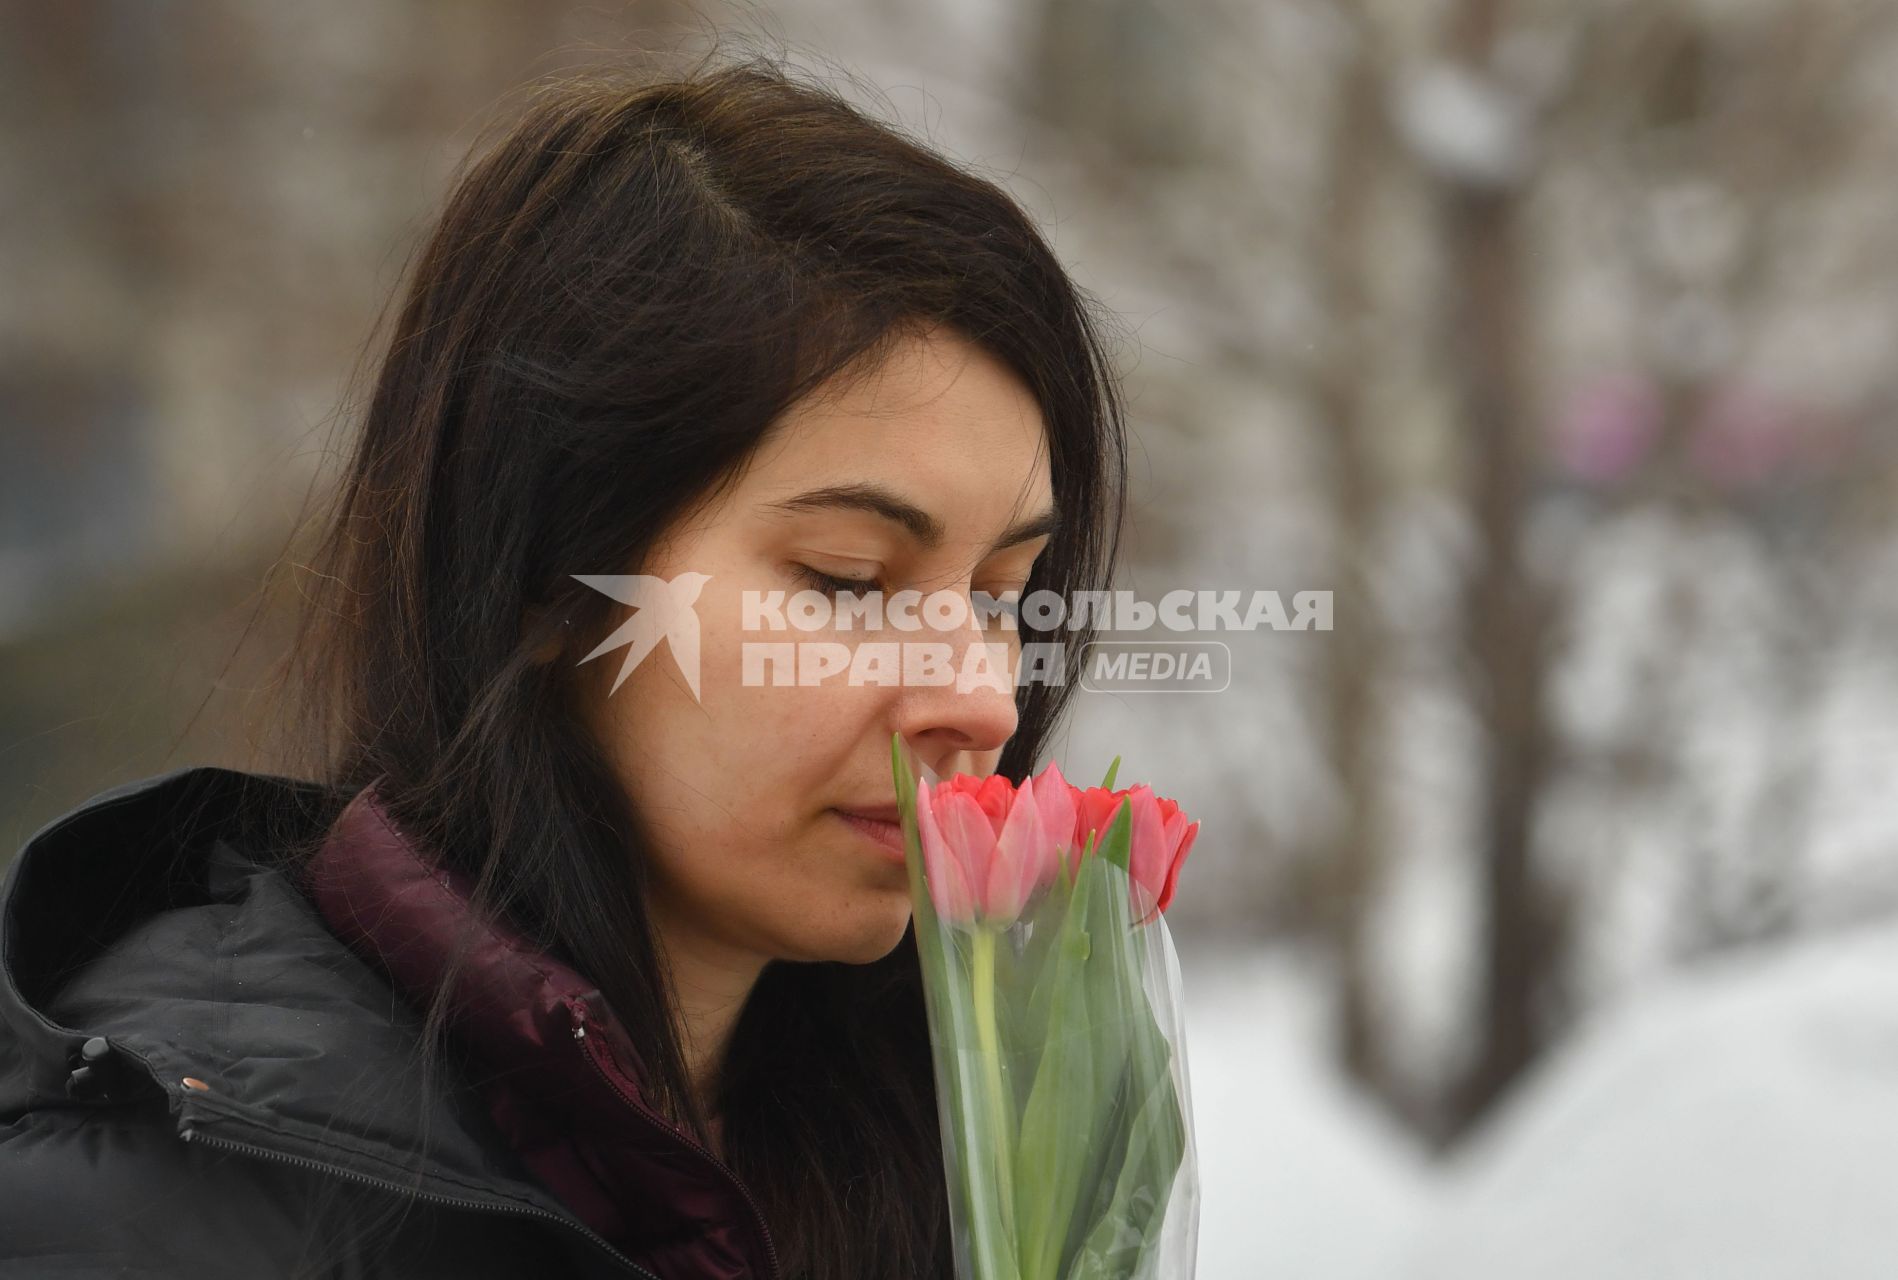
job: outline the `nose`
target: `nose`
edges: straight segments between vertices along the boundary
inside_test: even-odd
[[[905,656],[904,683],[897,727],[923,760],[944,774],[965,768],[954,757],[998,752],[1015,733],[1020,719],[1015,694],[1015,649],[996,631],[985,629],[971,607],[963,610],[960,625],[938,625],[938,618],[918,611],[927,621],[906,639],[911,644],[934,644],[947,654],[947,683],[925,683],[919,658]],[[986,670],[977,664],[984,655],[987,659]],[[975,652],[986,647],[986,655]]]

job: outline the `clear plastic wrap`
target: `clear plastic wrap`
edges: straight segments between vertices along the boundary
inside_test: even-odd
[[[933,1052],[959,1280],[1192,1280],[1200,1199],[1184,1040],[1183,993],[1177,954],[1153,893],[1128,871],[1129,806],[1085,849],[1062,858],[1058,875],[997,915],[939,910],[940,892],[932,894],[917,815],[916,762],[899,738],[892,757],[907,841],[911,889]]]

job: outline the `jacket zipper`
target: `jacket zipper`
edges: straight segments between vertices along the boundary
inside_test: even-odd
[[[781,1264],[764,1215],[754,1196],[734,1171],[707,1148],[680,1128],[667,1122],[630,1094],[607,1072],[598,1055],[587,1043],[587,1015],[584,1005],[570,998],[566,1003],[573,1022],[573,1038],[588,1062],[600,1077],[632,1110],[700,1154],[719,1171],[742,1196],[752,1213],[767,1252],[772,1280],[782,1280]],[[603,1044],[600,1052],[611,1052]]]
[[[404,1197],[445,1207],[501,1213],[542,1219],[556,1223],[585,1237],[624,1269],[645,1280],[662,1279],[629,1259],[602,1236],[583,1223],[535,1206],[448,1196],[438,1193],[417,1191],[408,1186],[332,1164],[222,1137],[213,1137],[188,1124],[180,1130],[180,1138],[196,1145],[261,1158],[359,1182]]]

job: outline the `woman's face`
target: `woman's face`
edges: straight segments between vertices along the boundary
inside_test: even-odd
[[[700,697],[695,697],[669,644],[662,642],[609,693],[627,652],[617,648],[592,660],[585,709],[648,833],[651,911],[667,942],[734,957],[867,963],[887,954],[902,938],[909,912],[907,873],[900,861],[837,812],[892,807],[891,738],[901,733],[923,764],[939,773],[991,774],[1018,721],[1012,687],[1019,637],[998,621],[966,616],[954,627],[923,620],[917,629],[742,630],[742,594],[819,590],[810,573],[874,583],[883,592],[1019,592],[1049,537],[1033,527],[1053,506],[1041,412],[1008,367],[951,330],[903,341],[875,374],[808,398],[788,412],[726,492],[678,523],[639,571],[670,582],[687,573],[708,575],[697,598]],[[947,645],[953,673],[971,645],[1006,645],[1007,668],[993,684],[854,683],[847,672],[786,687],[744,672],[746,642]],[[887,511],[833,500],[842,489],[887,497]]]

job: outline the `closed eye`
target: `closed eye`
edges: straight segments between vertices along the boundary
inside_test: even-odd
[[[846,578],[828,574],[807,565],[799,564],[795,566],[796,575],[811,588],[826,595],[853,594],[877,588],[878,582],[876,578],[860,579]]]
[[[852,595],[881,589],[878,578],[856,579],[829,574],[808,565],[797,563],[792,565],[793,573],[810,588],[829,597]],[[978,596],[986,598],[986,620],[992,625],[1011,632],[1018,630],[1020,617],[1020,594],[1026,587],[1004,587],[994,592],[977,592]]]

